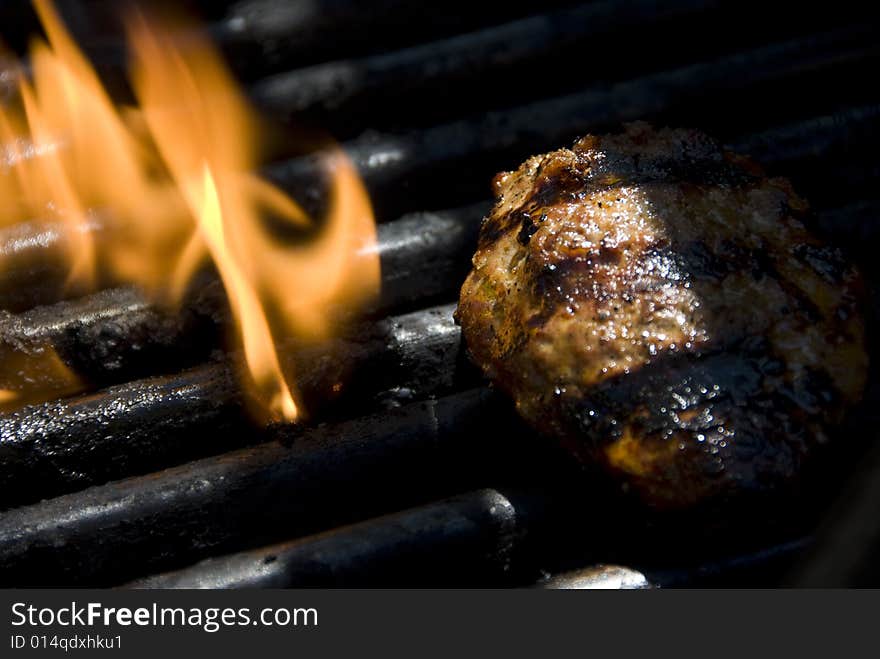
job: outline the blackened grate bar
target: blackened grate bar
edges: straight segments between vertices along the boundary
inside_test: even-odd
[[[327,586],[449,585],[470,583],[501,584],[514,547],[528,531],[531,518],[541,515],[548,502],[533,494],[517,496],[491,489],[484,489],[293,541],[206,561],[180,571],[157,575],[133,582],[127,587],[142,588],[277,588]]]
[[[731,107],[745,107],[756,104],[790,113],[801,110],[808,99],[814,108],[817,102],[804,78],[830,76],[839,65],[866,66],[880,55],[872,26],[860,26],[774,45],[625,82],[442,125],[407,135],[365,136],[344,145],[367,184],[379,216],[394,216],[414,207],[440,207],[485,195],[485,180],[506,163],[510,167],[524,156],[563,145],[588,132],[606,129],[627,120],[662,118],[675,112],[680,121],[692,121],[704,128],[715,114],[730,133]],[[266,174],[285,189],[296,190],[318,169],[313,158],[300,158],[267,166]],[[737,123],[744,123],[750,116],[745,112]],[[437,184],[451,179],[454,171],[454,184]]]
[[[247,421],[246,400],[241,391],[234,365],[228,361],[203,365],[177,375],[130,382],[89,395],[27,407],[0,417],[0,510],[92,485],[244,446],[267,438]],[[446,393],[476,382],[475,374],[465,363],[460,367],[459,332],[452,320],[451,304],[386,319],[354,331],[352,335],[314,348],[286,351],[281,357],[295,374],[309,411],[321,411],[319,405],[335,408],[334,416],[353,415]],[[347,383],[341,400],[334,401],[334,385],[344,379]],[[354,379],[344,377],[354,368]]]
[[[538,583],[538,587],[552,589],[608,589],[615,590],[686,587],[690,586],[743,587],[763,583],[766,574],[783,568],[813,543],[812,537],[803,537],[773,545],[757,551],[719,558],[673,569],[657,570],[643,568],[639,569],[615,565],[593,565],[555,575]]]
[[[305,534],[466,489],[475,472],[483,472],[496,445],[471,440],[486,418],[495,418],[493,431],[503,434],[506,421],[512,419],[508,405],[484,390],[473,390],[434,401],[412,404],[394,411],[307,430],[285,427],[276,429],[271,442],[144,476],[111,483],[8,512],[0,516],[0,582],[4,587],[33,586],[114,585],[147,573],[182,567],[209,555],[238,550]]]
[[[646,39],[650,29],[675,30],[679,19],[698,14],[705,20],[724,3],[717,0],[688,0],[672,3],[658,3],[653,0],[609,1],[592,3],[528,17],[464,35],[359,59],[338,60],[271,76],[256,83],[250,90],[255,100],[275,116],[295,120],[309,118],[333,129],[335,134],[391,123],[411,124],[437,114],[431,110],[449,105],[441,102],[451,94],[459,95],[461,107],[480,107],[513,96],[512,92],[534,84],[522,81],[539,75],[544,89],[558,87],[556,70],[565,70],[568,78],[586,77],[587,70],[566,65],[584,57],[584,51],[612,50],[621,39]],[[629,58],[609,57],[602,70],[592,72],[595,77],[603,76]],[[398,99],[397,103],[387,103],[388,98]]]
[[[347,56],[403,47],[446,35],[465,31],[525,14],[534,10],[534,4],[523,0],[510,0],[502,4],[475,4],[466,0],[431,0],[415,3],[408,0],[373,0],[366,12],[363,1],[356,0],[324,0],[306,3],[294,3],[283,0],[243,0],[233,4],[221,19],[209,30],[242,72],[265,72],[334,57]],[[551,0],[543,9],[564,4],[558,0]]]

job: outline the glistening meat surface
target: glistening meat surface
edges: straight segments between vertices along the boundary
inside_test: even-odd
[[[484,220],[472,269],[463,286],[457,315],[471,356],[495,384],[513,397],[522,416],[543,433],[557,438],[580,459],[604,467],[625,488],[653,507],[673,510],[786,487],[796,481],[810,455],[828,439],[828,431],[861,395],[867,371],[863,321],[859,312],[860,279],[838,251],[817,241],[803,226],[807,206],[784,179],[767,178],[749,159],[726,152],[714,141],[696,131],[651,128],[638,122],[619,135],[582,137],[573,147],[530,158],[516,171],[496,176],[497,204]]]

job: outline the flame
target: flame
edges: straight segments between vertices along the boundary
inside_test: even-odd
[[[292,394],[284,380],[279,362],[272,345],[272,337],[268,320],[256,294],[240,264],[233,255],[225,235],[220,199],[210,169],[205,165],[204,174],[204,196],[201,204],[197,209],[199,222],[210,252],[217,265],[225,287],[231,299],[233,310],[240,328],[245,357],[254,381],[269,405],[270,411],[280,414],[282,418],[291,420],[297,418],[298,410]]]
[[[137,13],[127,23],[132,53],[131,80],[138,106],[130,109],[116,106],[48,0],[33,0],[49,43],[37,41],[31,46],[32,80],[17,75],[18,99],[0,107],[0,140],[6,146],[0,178],[0,224],[32,217],[56,216],[69,227],[69,283],[94,287],[97,272],[109,272],[116,280],[138,284],[158,302],[179,305],[195,273],[212,262],[226,290],[246,368],[245,379],[270,418],[291,421],[300,415],[296,392],[277,352],[277,340],[292,336],[313,340],[331,333],[340,308],[356,308],[377,293],[379,277],[375,229],[369,198],[353,166],[337,148],[323,158],[330,182],[327,218],[319,225],[282,191],[254,174],[258,164],[259,122],[210,43],[189,34],[185,43],[174,40],[175,26],[150,22]],[[265,214],[313,232],[314,240],[291,245],[265,224]],[[97,246],[85,227],[89,209],[100,208],[113,220]]]
[[[0,412],[12,410],[29,403],[43,401],[46,395],[61,397],[75,392],[82,388],[83,383],[64,362],[55,349],[50,346],[41,346],[26,353],[20,351],[14,352],[0,351],[0,357],[3,361],[3,373],[0,377]]]

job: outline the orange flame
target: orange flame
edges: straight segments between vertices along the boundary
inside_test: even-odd
[[[50,345],[36,348],[29,352],[10,352],[0,349],[0,357],[3,361],[3,375],[0,375],[0,412],[12,410],[28,403],[44,401],[46,395],[57,398],[74,393],[84,385]]]
[[[351,163],[337,149],[325,158],[331,182],[329,212],[315,239],[304,245],[287,245],[264,225],[266,211],[297,226],[314,227],[311,219],[290,197],[253,173],[257,165],[258,121],[210,44],[189,36],[184,47],[172,38],[173,31],[136,16],[129,21],[128,32],[133,54],[131,79],[139,107],[122,109],[113,104],[101,81],[65,29],[50,0],[33,0],[49,42],[32,45],[33,83],[20,76],[18,102],[0,108],[0,139],[6,146],[6,171],[0,171],[0,224],[56,214],[70,229],[70,283],[92,285],[97,269],[108,270],[120,280],[139,284],[157,300],[178,305],[193,275],[209,260],[215,265],[228,296],[247,368],[247,380],[272,419],[295,420],[299,413],[294,389],[284,375],[276,348],[276,338],[294,335],[313,340],[332,331],[335,308],[360,305],[378,292],[379,272],[374,222],[368,196]],[[99,248],[82,228],[88,222],[87,209],[101,207],[114,219]],[[39,158],[26,158],[25,148],[41,153]]]

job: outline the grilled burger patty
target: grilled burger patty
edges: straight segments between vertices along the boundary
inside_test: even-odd
[[[583,137],[573,147],[530,158],[517,171],[499,174],[494,181],[497,203],[483,222],[472,269],[463,286],[457,314],[470,355],[494,383],[513,397],[520,413],[535,428],[558,439],[581,460],[604,467],[627,490],[659,509],[682,509],[710,501],[716,503],[747,492],[765,493],[795,483],[806,459],[827,439],[827,430],[862,393],[867,371],[863,321],[859,313],[859,277],[838,252],[814,239],[800,222],[807,208],[785,179],[767,178],[752,161],[724,151],[716,142],[695,130],[656,130],[637,122],[618,135]]]

